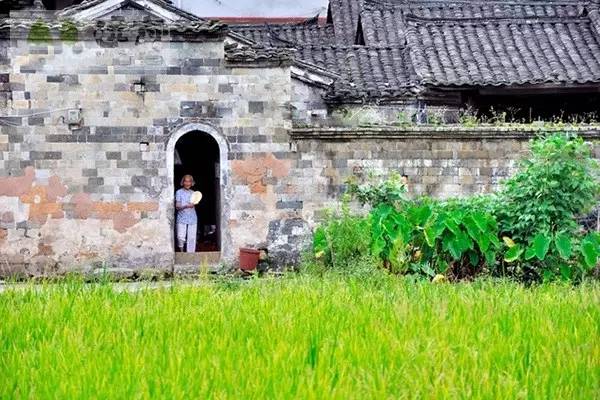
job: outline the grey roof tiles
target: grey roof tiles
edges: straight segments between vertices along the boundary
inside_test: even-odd
[[[365,99],[378,100],[411,95],[427,87],[500,86],[548,84],[594,84],[600,82],[600,16],[598,0],[457,0],[450,1],[432,0],[330,0],[328,25],[309,24],[301,25],[247,27],[233,27],[232,29],[255,41],[274,47],[291,47],[297,50],[297,58],[340,75],[329,96],[333,99]]]
[[[228,48],[229,61],[262,61],[283,62],[294,56],[301,64],[328,71],[335,79],[328,97],[339,100],[392,101],[431,89],[464,87],[538,85],[600,85],[600,0],[330,0],[327,25],[320,24],[314,19],[301,24],[253,25],[230,25],[231,37],[237,38],[248,47]],[[58,13],[64,16],[103,1],[91,0]],[[149,0],[171,10],[174,6],[163,0]],[[200,24],[203,29],[219,29]],[[11,0],[15,5],[23,0]],[[296,50],[294,55],[286,49]]]
[[[424,20],[416,18],[408,20],[408,41],[411,51],[411,61],[422,84],[449,86],[467,85],[471,86],[535,84],[542,83],[581,83],[600,82],[600,37],[593,32],[591,21],[587,18],[565,17],[543,17],[531,19],[502,18],[496,19],[438,19]]]

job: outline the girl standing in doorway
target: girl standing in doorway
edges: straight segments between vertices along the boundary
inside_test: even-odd
[[[196,251],[197,217],[195,206],[192,202],[191,197],[194,192],[190,189],[195,185],[194,178],[190,175],[186,175],[182,178],[181,187],[176,193],[177,227],[177,245],[182,253],[184,250],[184,244],[186,244],[186,252],[193,253]]]

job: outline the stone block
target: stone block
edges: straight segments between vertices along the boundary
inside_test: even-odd
[[[29,152],[29,159],[32,160],[60,160],[62,157],[62,152],[54,151],[33,151]]]
[[[260,114],[264,113],[265,109],[265,102],[261,101],[249,101],[248,106],[248,112],[251,114]]]
[[[106,152],[106,156],[107,160],[121,160],[121,152]]]
[[[277,210],[278,209],[284,209],[299,210],[303,208],[303,201],[278,201],[276,205]]]
[[[219,93],[224,93],[222,94],[229,93],[233,93],[233,85],[231,84],[219,84],[218,89]]]

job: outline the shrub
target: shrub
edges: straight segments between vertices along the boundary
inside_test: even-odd
[[[363,216],[352,215],[349,209],[348,202],[343,202],[340,210],[334,211],[330,210],[326,211],[326,218],[315,231],[313,243],[314,256],[325,268],[336,269],[350,268],[358,260],[370,255],[370,226],[368,218]]]
[[[578,226],[575,217],[584,214],[597,204],[600,187],[598,179],[598,162],[592,158],[590,147],[580,138],[563,134],[555,134],[545,138],[539,138],[531,142],[530,156],[521,161],[517,174],[508,180],[500,194],[500,201],[497,213],[502,233],[517,241],[530,242],[540,232],[555,234],[561,232],[574,234]]]
[[[401,208],[402,204],[407,201],[406,191],[406,187],[400,175],[396,173],[392,173],[387,179],[379,180],[373,176],[370,176],[366,184],[359,184],[357,176],[350,178],[347,182],[347,191],[349,195],[359,201],[363,206],[367,205],[373,208],[385,204],[390,205],[396,208]]]
[[[572,235],[565,233],[550,234],[546,232],[539,232],[527,246],[517,243],[505,236],[504,240],[508,249],[505,254],[503,261],[509,265],[505,272],[523,281],[551,280],[557,277],[567,280],[579,280],[596,267],[600,256],[600,235],[595,232],[584,235]]]
[[[399,175],[392,175],[388,180],[378,181],[371,178],[366,184],[359,184],[356,178],[349,181],[348,192],[353,198],[370,207],[369,217],[352,216],[345,201],[340,215],[332,215],[315,233],[315,253],[326,265],[333,268],[348,267],[352,261],[369,254],[377,258],[388,271],[401,274],[411,273],[431,277],[437,274],[445,274],[455,278],[473,277],[482,273],[514,277],[523,281],[536,281],[561,277],[568,280],[579,280],[595,268],[600,258],[600,234],[591,233],[584,236],[575,219],[597,204],[600,187],[598,179],[598,163],[592,158],[590,148],[579,138],[562,134],[548,136],[531,142],[531,156],[522,161],[518,173],[504,184],[502,190],[496,195],[437,201],[424,196],[410,201],[406,196],[406,189]]]
[[[557,276],[567,279],[579,278],[595,267],[600,251],[600,241],[597,234],[590,234],[584,237],[575,218],[585,213],[597,204],[600,187],[598,179],[598,162],[592,158],[590,147],[580,138],[563,134],[554,134],[547,137],[533,140],[530,147],[530,156],[521,161],[519,172],[505,183],[504,188],[499,195],[496,212],[507,249],[504,259],[505,265],[504,271],[523,280],[551,279]]]
[[[49,27],[47,23],[41,19],[39,19],[31,25],[30,31],[28,35],[28,40],[32,42],[38,42],[42,43],[45,42],[49,42],[53,39]]]
[[[435,201],[427,197],[423,197],[415,201],[407,200],[406,189],[399,175],[393,173],[389,179],[379,182],[372,179],[366,184],[360,185],[354,180],[350,181],[349,188],[350,194],[361,203],[371,206],[370,218],[371,248],[372,254],[381,260],[385,268],[395,273],[415,273],[431,277],[439,273],[450,273],[458,277],[473,276],[486,265],[493,266],[500,244],[498,240],[498,227],[491,213],[486,210],[491,208],[490,198],[476,197],[465,200],[454,200],[443,202]]]
[[[500,244],[498,240],[498,227],[492,215],[481,211],[471,212],[469,202],[457,200],[438,202],[423,197],[420,201],[406,204],[403,210],[398,210],[388,205],[380,205],[371,212],[372,253],[381,258],[385,266],[394,272],[401,273],[415,273],[432,277],[437,274],[446,273],[459,278],[477,275],[485,266],[493,267]]]

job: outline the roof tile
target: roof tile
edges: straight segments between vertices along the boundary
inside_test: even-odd
[[[532,84],[541,83],[583,83],[600,82],[600,39],[594,32],[589,18],[553,17],[544,17],[532,19],[446,19],[432,20],[409,17],[408,42],[411,52],[411,59],[417,75],[425,85],[446,86],[463,86]]]

